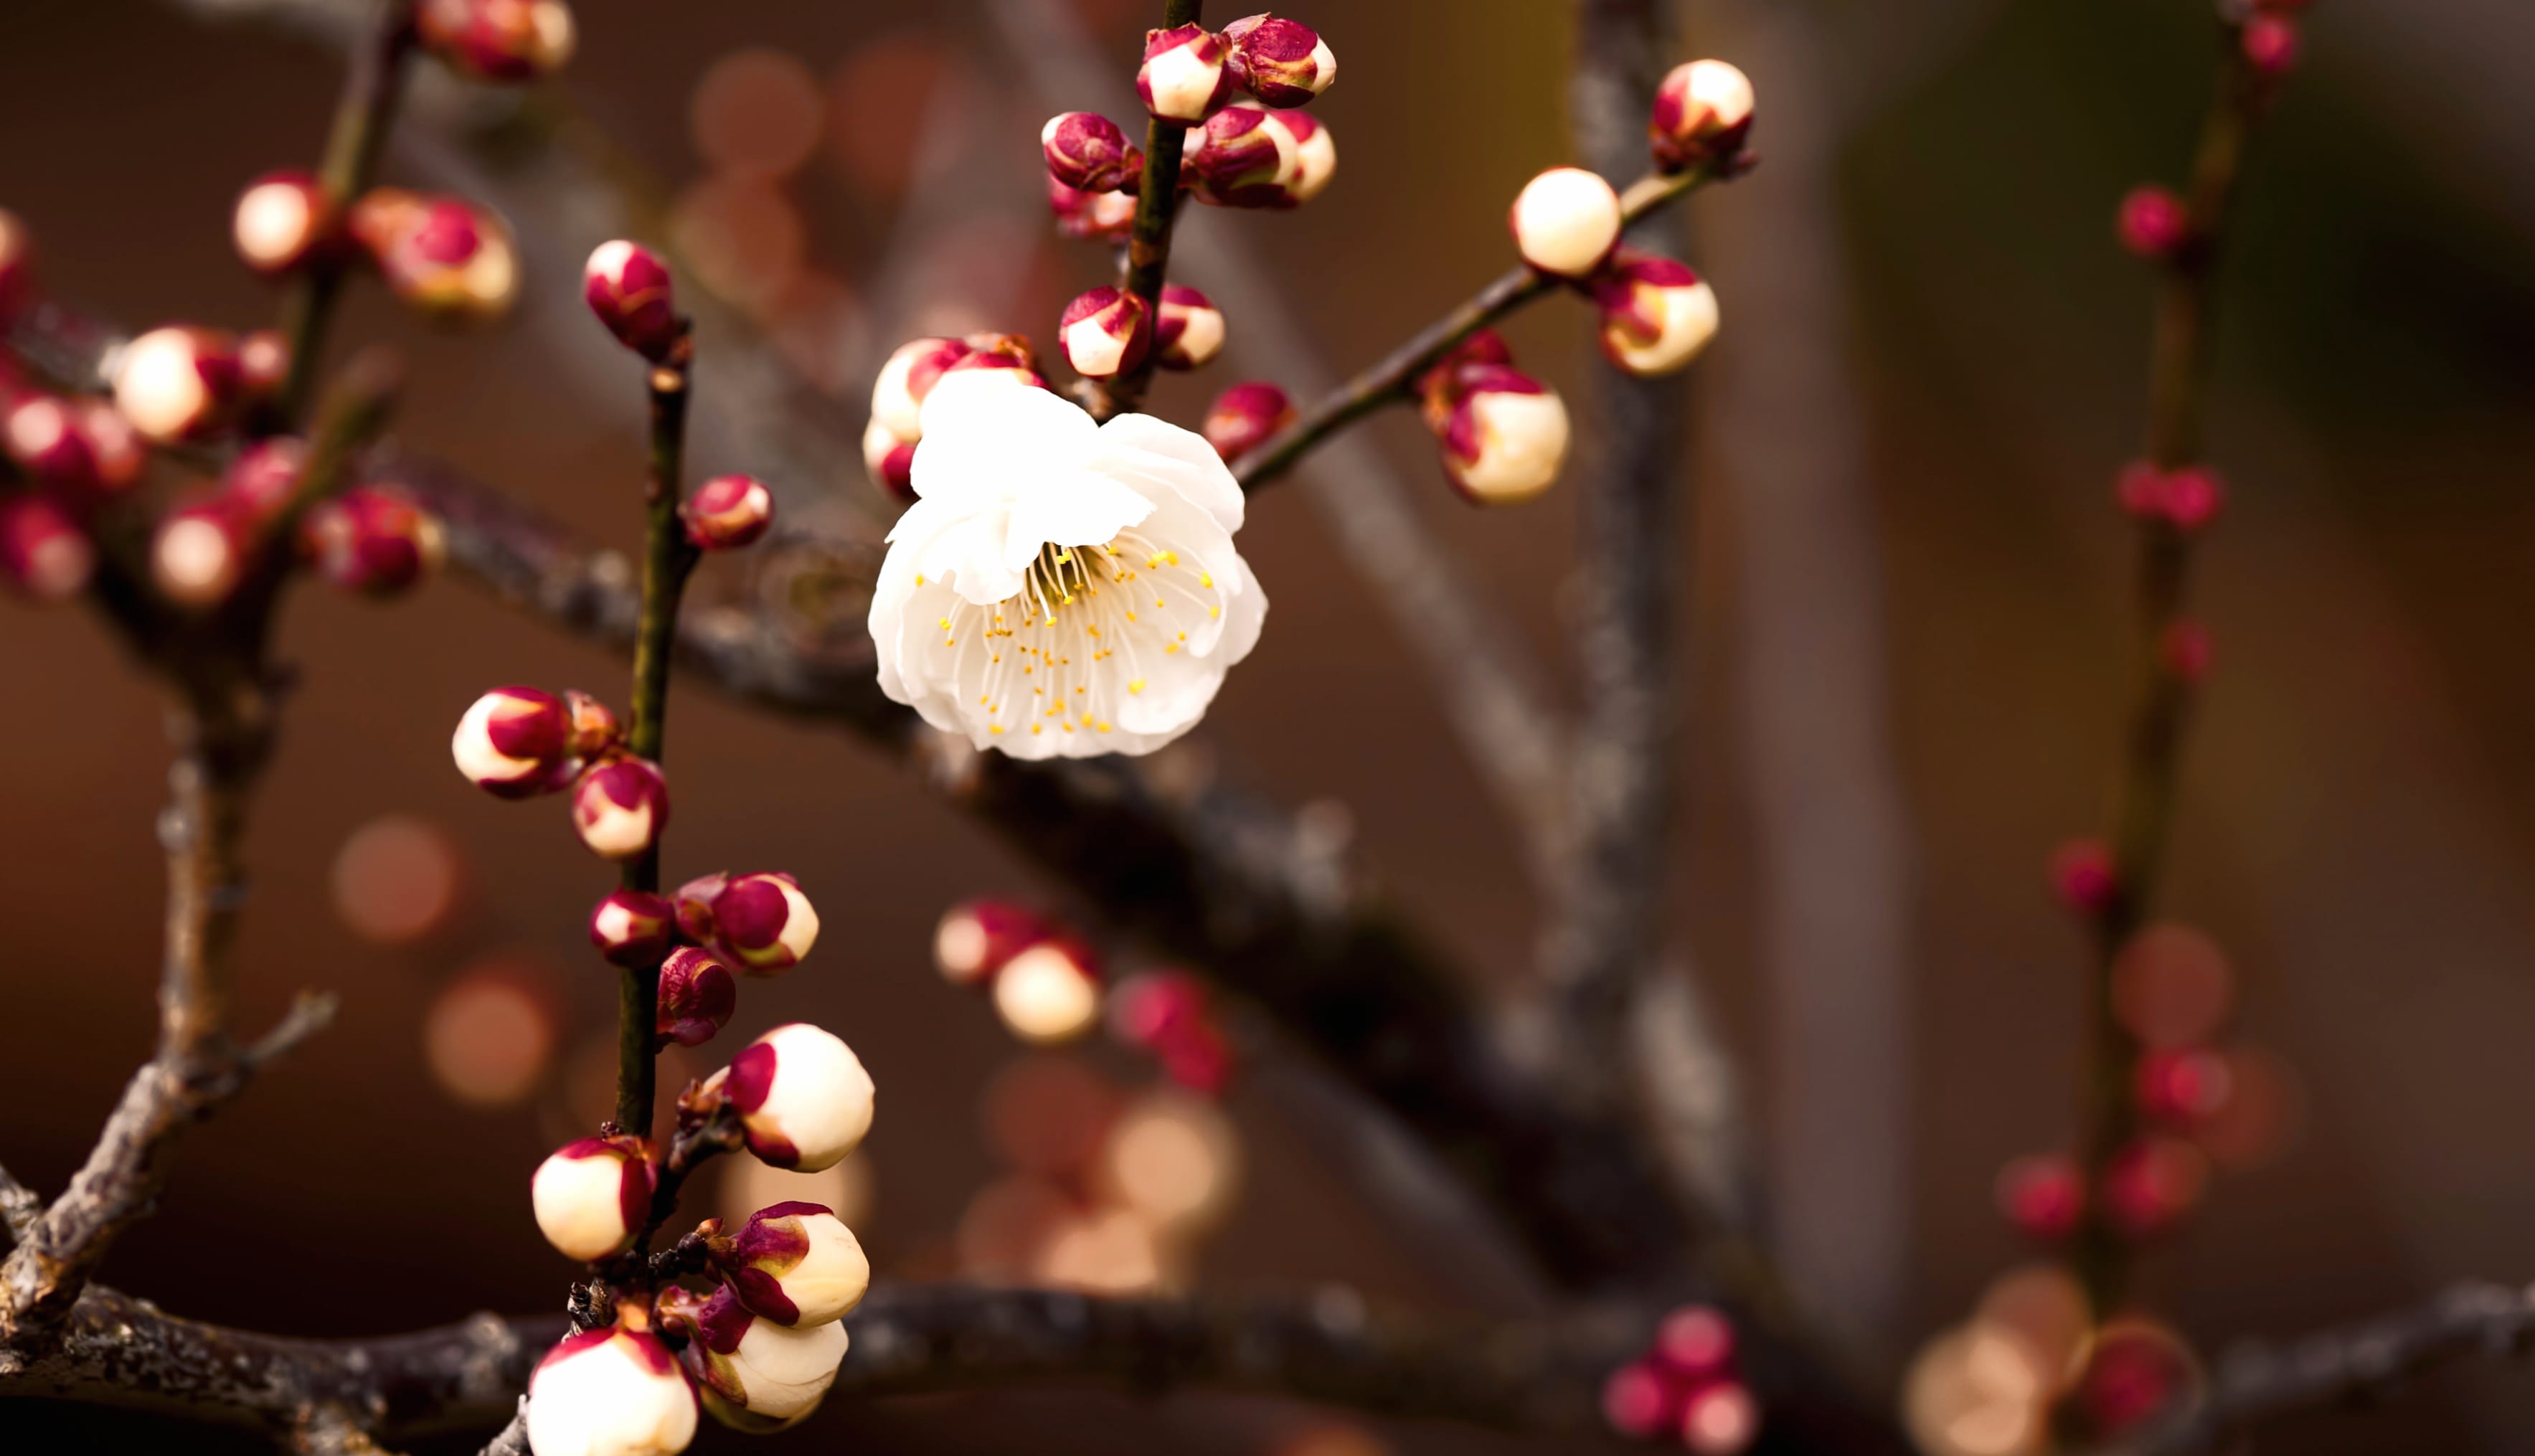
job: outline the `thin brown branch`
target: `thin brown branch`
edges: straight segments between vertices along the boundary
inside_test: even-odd
[[[1144,167],[1140,180],[1138,202],[1122,266],[1119,286],[1143,300],[1147,319],[1158,320],[1160,295],[1166,275],[1179,198],[1181,163],[1188,129],[1184,124],[1155,117],[1148,121]],[[1148,350],[1147,357],[1110,381],[1086,381],[1088,407],[1094,417],[1103,420],[1135,408],[1148,385],[1155,366]],[[1165,0],[1160,29],[1169,30],[1199,22],[1203,0]]]

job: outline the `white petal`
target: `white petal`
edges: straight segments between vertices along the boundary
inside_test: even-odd
[[[1020,384],[997,371],[973,370],[947,373],[928,394],[921,411],[922,435],[912,465],[912,483],[919,497],[955,499],[1007,496],[1049,470],[1070,468],[1087,458],[1096,448],[1097,428],[1082,410],[1045,390]]]
[[[1245,498],[1238,482],[1217,453],[1201,435],[1146,415],[1133,413],[1116,416],[1098,428],[1102,442],[1112,459],[1133,472],[1133,479],[1164,485],[1212,516],[1226,532],[1238,531],[1244,523]]]

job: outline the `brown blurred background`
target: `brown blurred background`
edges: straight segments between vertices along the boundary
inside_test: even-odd
[[[1992,1208],[1996,1169],[2068,1134],[2082,948],[2042,891],[2048,848],[2100,821],[2123,699],[2125,539],[2109,491],[2141,418],[2147,280],[2111,243],[2112,205],[2132,183],[2180,170],[2211,72],[2205,2],[1705,0],[1686,7],[1686,50],[1742,60],[1759,85],[1761,172],[1696,204],[1693,256],[1721,293],[1727,329],[1699,370],[1683,778],[1675,922],[1741,1062],[1766,1166],[1796,1180],[1774,1215],[1811,1228],[1798,1269],[1867,1366],[1886,1378],[2020,1252]],[[2535,1275],[2535,681],[2520,628],[2535,617],[2535,15],[2505,0],[2319,7],[2310,62],[2257,152],[2219,336],[2213,455],[2236,488],[2202,578],[2219,663],[2187,770],[2170,908],[2228,946],[2243,989],[2235,1035],[2292,1068],[2297,1114],[2262,1166],[2222,1178],[2200,1219],[2149,1261],[2148,1294],[2202,1348],[2371,1312],[2459,1277]],[[571,844],[561,810],[494,803],[449,770],[445,737],[475,692],[508,681],[623,694],[619,664],[448,581],[389,609],[302,592],[283,637],[305,677],[252,832],[260,894],[240,956],[250,1022],[309,985],[342,993],[342,1021],[186,1145],[160,1213],[118,1246],[109,1279],[179,1312],[286,1332],[359,1334],[558,1302],[568,1272],[527,1223],[524,1180],[564,1129],[612,1001],[580,925],[611,876]],[[858,423],[873,331],[960,318],[1039,334],[1106,257],[1046,236],[1030,148],[1044,113],[969,1],[590,0],[564,93],[677,196],[675,238]],[[730,1037],[817,1018],[856,1045],[884,1090],[861,1229],[882,1272],[940,1270],[971,1195],[1009,1169],[982,1122],[980,1088],[1020,1054],[990,1012],[930,970],[933,921],[960,895],[1032,888],[1004,851],[848,740],[677,694],[671,872],[786,867],[818,897],[827,937],[808,966],[747,994]],[[274,301],[228,255],[226,205],[251,174],[314,159],[339,74],[323,44],[140,0],[11,0],[0,12],[0,201],[34,227],[51,286],[123,322],[262,323]],[[60,1186],[152,1033],[161,744],[153,695],[87,615],[0,611],[0,859],[11,915],[0,1158],[42,1190]],[[1562,122],[1570,7],[1517,0],[1321,1],[1345,76],[1319,107],[1344,153],[1330,194],[1298,213],[1237,217],[1339,369],[1367,359],[1506,266],[1502,208],[1530,173],[1570,156]],[[1205,732],[1280,798],[1345,804],[1363,864],[1495,984],[1524,974],[1536,910],[1519,860],[1403,651],[1297,491],[1260,500],[1243,539],[1276,611]],[[532,267],[521,317],[484,337],[429,336],[364,291],[338,336],[396,338],[414,364],[400,434],[619,546],[635,534],[637,379]],[[1363,1203],[1293,1104],[1247,1085],[1231,1097],[1247,1170],[1229,1218],[1193,1255],[1209,1290],[1351,1285],[1379,1304],[1501,1307]],[[1314,1441],[1327,1417],[1259,1400],[1020,1394],[828,1409],[799,1443],[907,1449],[1283,1450]],[[1567,496],[1501,516],[1459,509],[1411,422],[1372,429],[1530,650],[1558,650]],[[2521,1450],[2535,1429],[2535,1386],[2507,1368],[2442,1377],[2378,1414],[2283,1426],[2277,1450]],[[1823,1061],[1775,1009],[1770,969],[1815,907],[1873,927],[1871,1055]],[[383,946],[346,924],[336,876],[347,838],[391,815],[454,847],[460,900],[425,936]],[[490,1091],[427,1055],[452,988],[496,984],[526,996],[471,1011],[523,1041],[524,1081]],[[1867,1183],[1824,1213],[1824,1149],[1769,1146],[1767,1128],[1800,1103],[1870,1134]],[[1580,386],[1583,316],[1552,300],[1508,331],[1528,365]],[[965,209],[921,277],[884,265],[910,196]],[[20,1439],[205,1440],[79,1412],[10,1411]],[[879,505],[843,455],[785,490],[839,518]],[[1148,6],[1082,0],[1121,83]],[[708,430],[694,467],[777,471],[757,434]],[[1812,703],[1838,716],[1835,766],[1784,751]],[[1381,1427],[1401,1450],[1510,1446],[1466,1431]],[[1220,376],[1164,389],[1158,410],[1192,424]],[[1791,857],[1781,813],[1800,814],[1839,853]],[[1072,1055],[1131,1089],[1149,1069],[1098,1047]],[[411,150],[391,153],[388,180],[447,184]],[[1761,699],[1824,673],[1853,692]],[[530,239],[575,267],[594,236]]]

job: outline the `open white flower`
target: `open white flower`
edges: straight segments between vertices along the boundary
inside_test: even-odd
[[[1050,392],[977,374],[950,373],[925,400],[912,479],[918,498],[894,528],[869,617],[883,692],[937,727],[1020,758],[1149,753],[1197,724],[1231,667],[1255,646],[1268,606],[1262,588],[1232,544],[1245,513],[1240,486],[1203,437],[1143,414],[1123,414],[1102,425]]]

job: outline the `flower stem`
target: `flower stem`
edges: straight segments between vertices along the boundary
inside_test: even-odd
[[[406,61],[413,45],[413,0],[380,0],[371,38],[354,53],[318,176],[325,195],[336,208],[346,208],[371,185],[402,90]],[[344,273],[343,258],[323,253],[307,265],[285,295],[279,327],[287,347],[286,373],[277,392],[271,423],[279,430],[294,429],[306,409],[326,333]]]
[[[1187,127],[1156,117],[1148,122],[1145,156],[1120,287],[1144,300],[1147,319],[1158,322],[1160,296],[1166,273],[1179,194],[1179,178]],[[1102,420],[1134,408],[1148,386],[1154,366],[1149,349],[1144,361],[1090,390],[1091,413]],[[1203,0],[1166,0],[1161,28],[1167,30],[1198,22]]]
[[[1407,399],[1417,378],[1469,335],[1507,317],[1552,289],[1556,280],[1527,267],[1517,266],[1321,400],[1278,435],[1236,463],[1235,473],[1246,492],[1256,491],[1285,473],[1314,448],[1354,422],[1386,406]],[[1706,183],[1739,175],[1740,163],[1694,168],[1675,174],[1648,174],[1630,186],[1623,195],[1624,221],[1632,224]]]
[[[2092,1195],[2071,1252],[2076,1270],[2099,1318],[2118,1306],[2128,1282],[2132,1243],[2112,1221],[2100,1192],[2113,1166],[2139,1130],[2133,1087],[2140,1049],[2113,1005],[2113,972],[2118,956],[2150,915],[2168,847],[2185,730],[2194,687],[2168,664],[2160,647],[2187,608],[2193,552],[2190,536],[2167,521],[2143,522],[2136,567],[2134,697],[2117,792],[2113,844],[2117,891],[2097,918],[2088,999],[2089,1050],[2082,1090],[2082,1153]],[[2219,89],[2202,126],[2189,189],[2190,242],[2165,265],[2155,316],[2145,449],[2147,461],[2166,471],[2196,464],[2202,455],[2219,243],[2235,200],[2248,137],[2270,93],[2270,85],[2244,61],[2237,25],[2222,24],[2223,57]]]
[[[646,538],[627,747],[633,755],[658,763],[663,752],[667,688],[679,600],[700,552],[686,539],[677,512],[682,498],[682,463],[693,343],[684,331],[666,359],[649,370],[650,447],[646,491]],[[619,991],[619,1065],[615,1122],[625,1133],[649,1137],[653,1108],[657,967],[634,967],[623,970]],[[621,883],[627,889],[657,894],[661,882],[657,843],[625,865]]]

